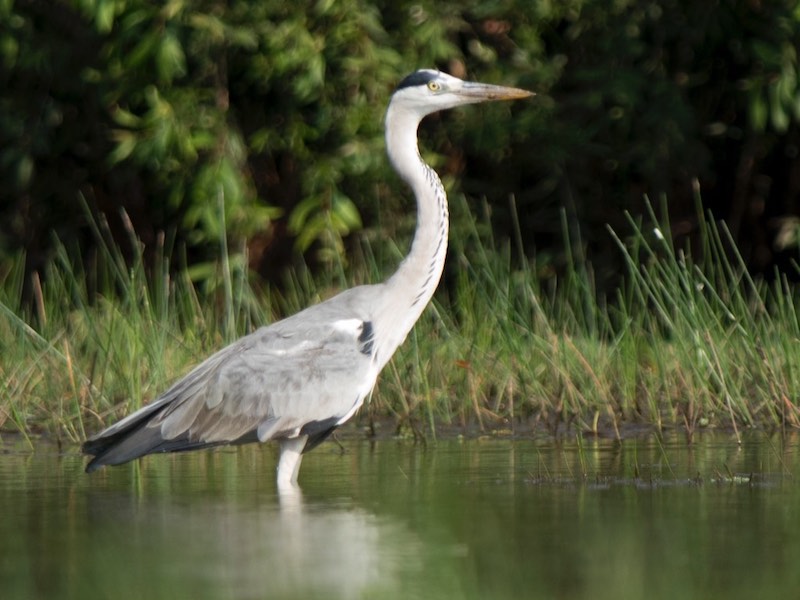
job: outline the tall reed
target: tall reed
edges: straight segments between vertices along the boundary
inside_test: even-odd
[[[643,217],[628,216],[627,231],[609,231],[608,243],[617,245],[624,268],[618,288],[605,295],[597,289],[591,265],[564,223],[568,265],[557,281],[542,282],[538,261],[528,258],[518,235],[509,242],[495,242],[486,218],[460,228],[449,260],[448,277],[432,304],[382,376],[361,423],[389,421],[397,430],[432,436],[443,427],[550,433],[576,429],[624,436],[627,427],[731,428],[800,426],[800,326],[797,291],[783,274],[770,283],[752,279],[724,224],[705,216],[699,204],[696,250],[674,243],[667,219],[657,217],[652,207]],[[22,303],[24,254],[14,257],[0,276],[0,431],[43,432],[72,443],[151,399],[195,363],[238,336],[328,296],[341,285],[382,280],[401,251],[364,236],[355,258],[332,274],[313,276],[302,266],[289,274],[280,289],[253,286],[243,252],[231,252],[222,240],[225,260],[205,267],[204,286],[191,281],[197,267],[171,270],[171,242],[163,237],[148,255],[129,224],[127,248],[113,244],[106,222],[92,221],[98,249],[94,255],[77,262],[75,249],[62,244],[46,270],[31,282],[33,300]],[[466,212],[462,199],[453,212]]]

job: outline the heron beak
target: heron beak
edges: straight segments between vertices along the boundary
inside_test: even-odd
[[[488,84],[469,82],[465,82],[462,87],[458,90],[458,95],[464,98],[465,102],[477,102],[520,99],[529,97],[535,95],[535,93],[522,89]]]

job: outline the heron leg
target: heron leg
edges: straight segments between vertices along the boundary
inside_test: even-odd
[[[302,453],[308,438],[307,434],[292,438],[280,439],[280,454],[277,471],[277,482],[279,489],[296,486],[300,466],[302,459]]]

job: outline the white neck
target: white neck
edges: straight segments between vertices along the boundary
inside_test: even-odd
[[[417,129],[422,117],[413,111],[399,108],[391,103],[386,115],[386,146],[391,163],[402,179],[411,187],[417,202],[417,227],[410,251],[395,273],[386,283],[386,301],[379,311],[377,327],[386,328],[381,333],[384,341],[378,351],[377,359],[381,366],[387,362],[398,346],[402,343],[429,302],[441,278],[446,256],[449,226],[447,197],[438,175],[420,157],[417,142]]]

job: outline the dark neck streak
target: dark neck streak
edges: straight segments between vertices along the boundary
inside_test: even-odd
[[[386,283],[385,299],[378,310],[377,327],[381,329],[382,348],[378,348],[377,362],[384,364],[404,340],[432,297],[441,277],[446,256],[449,226],[449,214],[446,194],[439,177],[432,168],[423,161],[418,152],[416,134],[419,119],[406,113],[394,114],[391,109],[387,114],[387,148],[391,161],[401,178],[411,187],[417,202],[417,227],[410,251],[395,273]]]

